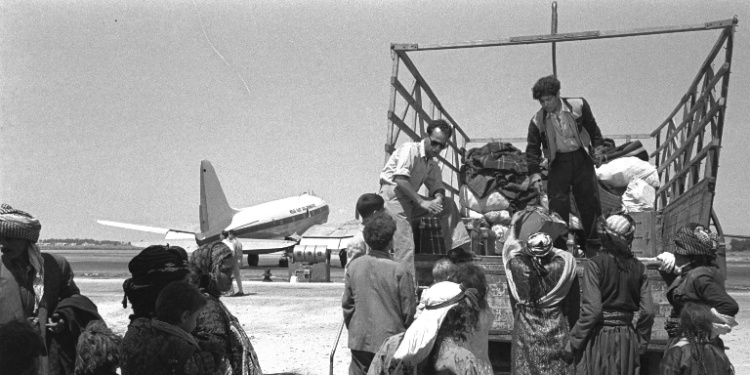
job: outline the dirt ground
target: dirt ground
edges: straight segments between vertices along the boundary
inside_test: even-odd
[[[244,282],[245,291],[252,293],[246,297],[222,298],[229,309],[240,321],[251,339],[265,374],[287,373],[324,375],[329,373],[329,356],[342,320],[340,301],[344,284],[338,283],[321,284]],[[117,333],[125,334],[130,310],[122,307],[121,279],[93,279],[79,278],[77,282],[83,293],[93,299],[106,321]],[[750,291],[730,292],[742,307],[737,319],[741,323],[733,332],[725,337],[725,343],[729,347],[728,354],[738,374],[750,374]],[[347,333],[344,327],[334,359],[333,374],[346,375],[350,358],[346,343]]]

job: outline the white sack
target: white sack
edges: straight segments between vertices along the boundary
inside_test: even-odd
[[[483,214],[492,211],[506,210],[510,207],[510,203],[508,201],[503,195],[496,191],[493,191],[484,198],[478,199],[468,187],[467,185],[462,185],[459,191],[459,201],[462,206]]]
[[[653,211],[655,199],[655,189],[642,179],[634,179],[628,186],[626,191],[622,197],[623,206],[626,213],[636,212]]]
[[[491,211],[484,214],[484,218],[491,224],[510,225],[511,220],[511,216],[509,210],[501,210],[499,211]]]
[[[649,185],[658,188],[660,184],[657,172],[656,167],[647,162],[635,157],[626,157],[616,159],[596,169],[597,178],[601,181],[613,187],[626,187],[629,183],[637,178],[644,180]]]

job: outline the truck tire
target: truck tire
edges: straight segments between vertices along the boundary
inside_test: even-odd
[[[255,254],[249,254],[247,257],[247,262],[250,267],[257,267],[259,262],[259,255]]]

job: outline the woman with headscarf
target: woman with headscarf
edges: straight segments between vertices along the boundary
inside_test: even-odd
[[[74,275],[69,263],[64,257],[54,254],[42,253],[36,243],[41,232],[41,223],[30,214],[5,204],[0,204],[0,245],[2,253],[0,265],[0,325],[13,321],[29,320],[42,338],[48,353],[40,358],[40,372],[47,374],[72,374],[74,370],[76,352],[75,347],[80,334],[91,320],[101,319],[96,306],[91,300],[81,294],[74,281]]]
[[[578,374],[607,375],[636,375],[640,373],[640,355],[644,354],[647,348],[654,319],[653,303],[646,268],[632,253],[631,246],[635,229],[635,223],[629,215],[612,215],[605,220],[599,219],[597,230],[603,247],[599,254],[588,260],[584,270],[581,307],[581,316],[571,331],[568,351],[576,354]],[[636,311],[640,313],[635,328],[632,322]]]
[[[564,349],[569,339],[569,320],[566,302],[577,294],[576,263],[574,258],[570,253],[553,247],[553,240],[548,234],[541,232],[530,234],[526,243],[519,241],[516,237],[515,225],[521,216],[517,213],[512,220],[510,234],[504,246],[502,256],[508,282],[514,314],[511,355],[511,372],[518,375],[531,374],[573,374],[572,358],[567,357]]]
[[[190,259],[191,282],[198,287],[209,301],[198,316],[197,325],[193,333],[198,338],[207,342],[206,348],[210,350],[220,373],[230,375],[262,375],[262,371],[256,354],[248,336],[236,318],[228,310],[220,299],[221,294],[230,290],[232,285],[232,277],[235,260],[233,251],[224,242],[219,241],[203,245],[193,252]]]
[[[123,308],[130,302],[133,312],[130,316],[130,322],[120,348],[120,366],[123,375],[165,374],[174,372],[184,374],[211,374],[214,369],[213,358],[207,352],[207,358],[200,354],[193,356],[183,356],[178,353],[166,352],[162,350],[165,346],[164,335],[159,333],[159,326],[154,323],[156,299],[164,287],[173,282],[185,280],[189,274],[186,251],[181,247],[165,245],[153,245],[144,249],[129,262],[128,268],[132,276],[123,283],[124,296]]]
[[[457,269],[449,280],[469,288],[477,289],[477,302],[480,312],[476,324],[470,327],[470,330],[465,334],[466,338],[466,346],[475,356],[479,360],[490,363],[488,348],[489,340],[489,331],[494,320],[494,314],[489,306],[487,302],[486,295],[489,288],[486,277],[482,269],[472,263],[462,263]]]
[[[673,253],[665,252],[658,256],[667,266],[661,274],[668,286],[666,296],[672,307],[672,312],[665,325],[669,338],[668,347],[679,340],[681,333],[679,322],[680,313],[684,305],[688,303],[699,303],[707,305],[717,314],[733,317],[738,313],[739,307],[737,303],[726,291],[723,285],[723,279],[716,262],[718,243],[716,236],[701,225],[696,223],[691,223],[677,230],[674,241],[676,246]],[[721,338],[715,337],[720,342]]]
[[[421,374],[492,375],[491,364],[476,358],[467,341],[467,336],[477,325],[481,309],[479,303],[478,290],[445,280],[435,284],[426,291],[424,310],[405,332],[392,336],[385,341],[376,354],[368,370],[368,375],[412,375]]]

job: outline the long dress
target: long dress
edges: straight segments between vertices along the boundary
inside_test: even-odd
[[[533,269],[529,258],[523,256],[523,249],[518,241],[509,240],[504,248],[503,256],[514,308],[514,323],[511,354],[511,372],[518,375],[533,374],[574,374],[574,366],[565,359],[565,350],[569,337],[569,326],[568,317],[564,311],[564,303],[570,293],[577,293],[576,288],[572,288],[576,280],[575,261],[571,254],[559,249],[552,249],[551,261],[543,266],[549,272],[546,280],[547,292],[535,306],[531,301],[530,296],[529,280]]]
[[[193,335],[208,342],[207,347],[212,353],[220,373],[228,375],[263,375],[256,353],[248,337],[238,321],[218,298],[208,293],[203,293],[207,300],[207,304],[198,316],[196,329],[193,331]]]
[[[644,353],[648,344],[654,319],[653,304],[645,266],[635,258],[623,259],[621,270],[612,254],[602,253],[588,260],[584,273],[580,318],[571,331],[570,343],[573,349],[581,355],[577,364],[577,374],[606,375],[636,375],[640,373],[640,355]],[[632,323],[635,311],[639,311],[639,316],[635,328]]]

